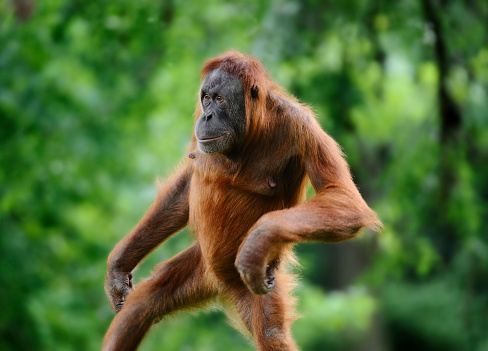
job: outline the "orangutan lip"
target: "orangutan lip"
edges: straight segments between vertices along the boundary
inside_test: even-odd
[[[225,137],[226,134],[223,134],[223,135],[215,137],[202,138],[202,139],[197,138],[197,139],[199,143],[207,143],[219,140]]]

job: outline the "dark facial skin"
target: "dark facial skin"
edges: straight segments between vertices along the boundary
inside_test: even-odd
[[[243,86],[239,79],[219,69],[215,69],[206,76],[202,84],[200,91],[200,101],[202,106],[203,114],[198,120],[195,127],[195,135],[197,138],[199,149],[203,152],[209,154],[215,153],[228,154],[236,147],[242,139],[246,128],[246,121],[244,95]]]

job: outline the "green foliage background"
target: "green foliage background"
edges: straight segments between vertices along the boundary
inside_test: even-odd
[[[295,323],[293,333],[302,350],[488,350],[488,3],[483,0],[420,0],[386,1],[363,0],[189,1],[72,1],[48,0],[35,2],[31,14],[17,7],[32,1],[0,1],[0,350],[97,350],[113,315],[103,291],[106,257],[113,247],[135,224],[155,198],[155,178],[169,176],[183,157],[192,134],[193,114],[200,79],[199,70],[205,60],[232,48],[254,55],[262,61],[279,84],[314,107],[324,128],[343,146],[361,192],[386,224],[381,235],[366,232],[360,239],[336,245],[309,244],[296,247],[303,266],[301,284],[297,291],[302,318]],[[252,350],[250,343],[228,326],[221,311],[179,315],[158,324],[147,337],[140,350]],[[136,271],[136,282],[148,275],[154,265],[186,247],[192,239],[185,230],[156,250]]]

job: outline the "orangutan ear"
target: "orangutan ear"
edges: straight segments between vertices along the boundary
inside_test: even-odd
[[[250,91],[252,99],[256,99],[258,97],[259,89],[257,85],[253,85],[251,88],[251,91]]]

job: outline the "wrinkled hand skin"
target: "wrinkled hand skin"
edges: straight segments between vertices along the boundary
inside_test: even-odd
[[[235,265],[243,281],[252,292],[257,295],[262,295],[267,294],[273,290],[275,286],[275,281],[274,271],[277,266],[277,261],[269,262],[268,259],[272,256],[269,249],[271,233],[267,230],[263,230],[262,228],[258,228],[249,235],[240,250],[236,260]]]
[[[261,273],[262,269],[256,270],[253,272],[246,268],[242,268],[242,266],[237,267],[243,281],[254,294],[259,295],[263,295],[267,294],[273,290],[275,285],[274,281],[275,277],[272,273],[272,266],[267,264],[264,268],[264,273]]]
[[[125,302],[126,296],[133,290],[132,279],[132,272],[125,272],[109,271],[106,278],[105,286],[105,290],[108,297],[111,305],[114,311],[118,313],[122,308]]]

